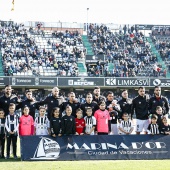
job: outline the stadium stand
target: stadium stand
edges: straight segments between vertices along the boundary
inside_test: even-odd
[[[169,72],[170,68],[170,27],[162,26],[158,26],[160,27],[153,27],[152,32],[150,35],[151,36],[147,39],[150,39],[150,41],[153,45],[153,50],[156,54],[159,61],[162,63],[163,67],[167,69],[168,70],[167,73],[167,78],[169,78],[170,76]]]
[[[165,70],[161,69],[159,74],[155,74],[154,67],[155,69],[155,65],[160,68],[162,68],[162,62],[159,61],[157,56],[153,53],[150,42],[148,40],[142,33],[137,30],[132,28],[127,31],[118,30],[120,31],[118,32],[114,32],[109,29],[106,25],[98,25],[90,24],[89,29],[89,40],[92,44],[93,48],[93,50],[96,55],[100,53],[104,54],[106,59],[106,63],[104,69],[104,76],[125,77],[147,76],[152,77],[160,76],[165,77],[164,71]],[[96,64],[96,67],[93,66],[91,69],[94,70],[95,67],[96,72],[98,68]]]
[[[0,47],[1,49],[0,58],[3,62],[0,62],[0,75],[11,76],[88,76],[122,77],[141,77],[145,76],[150,77],[165,77],[170,74],[166,72],[169,67],[169,58],[164,54],[169,52],[167,45],[168,38],[167,38],[160,42],[152,39],[159,33],[159,37],[169,35],[169,30],[164,28],[152,29],[152,37],[145,37],[143,33],[139,31],[136,27],[132,26],[128,28],[125,26],[114,32],[108,26],[103,24],[99,25],[90,23],[87,35],[82,35],[77,31],[69,31],[66,29],[62,31],[44,30],[40,28],[26,27],[22,24],[10,23],[1,25],[0,30]],[[99,59],[95,60],[91,63],[86,63],[86,58],[91,57],[92,60],[100,55],[103,56],[103,60]],[[159,53],[157,47],[158,45],[161,50]],[[166,40],[166,48],[162,48],[165,44]]]
[[[80,60],[80,64],[78,59],[84,59],[86,51],[82,43],[81,36],[77,31],[73,32],[66,31],[64,32],[59,31],[59,32],[40,30],[36,30],[36,28],[31,28],[27,29],[21,23],[20,25],[16,24],[14,25],[10,24],[1,26],[0,31],[0,43],[2,54],[2,63],[4,67],[4,72],[6,76],[79,76],[79,69],[77,63],[82,66]]]

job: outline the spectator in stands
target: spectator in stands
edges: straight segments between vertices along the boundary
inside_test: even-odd
[[[158,74],[156,73],[158,73],[157,68],[158,68],[156,62],[153,67],[153,74],[156,78]]]
[[[124,34],[125,36],[127,31],[127,26],[125,24],[123,28]]]

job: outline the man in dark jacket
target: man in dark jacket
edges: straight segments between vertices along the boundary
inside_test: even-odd
[[[132,104],[132,115],[133,115],[135,111],[136,115],[136,134],[140,134],[144,129],[144,133],[147,134],[147,130],[149,123],[149,110],[148,106],[149,100],[149,95],[145,94],[145,87],[139,87],[138,89],[138,93],[139,95],[133,99]]]
[[[9,104],[12,103],[16,104],[20,102],[20,99],[14,94],[12,94],[12,87],[10,85],[6,85],[5,87],[5,91],[4,95],[0,97],[0,108],[2,108],[4,110],[5,114],[5,116],[7,116],[9,112]]]
[[[36,109],[39,110],[39,106],[36,100],[35,99],[34,97],[33,99],[32,92],[31,90],[26,90],[25,96],[26,94],[26,99],[18,104],[16,107],[16,110],[21,108],[21,109],[25,107],[26,106],[28,106],[30,111],[29,110],[29,114],[33,117],[34,120],[35,118],[35,113]]]
[[[86,115],[86,109],[90,107],[91,109],[92,107],[92,115],[94,115],[95,111],[99,109],[99,107],[97,103],[92,101],[92,94],[91,93],[87,93],[86,96],[86,102],[80,106],[80,107],[83,112],[83,117],[87,116]]]
[[[119,102],[118,100],[118,103],[120,106],[121,111],[119,115],[118,114],[118,119],[122,119],[123,113],[128,113],[129,117],[130,118],[131,118],[132,106],[132,99],[128,98],[128,91],[127,90],[123,90],[122,93],[122,98]]]
[[[93,101],[97,103],[98,103],[102,101],[106,102],[106,98],[100,94],[100,87],[98,86],[97,85],[94,89],[93,94],[94,92]]]
[[[63,104],[65,101],[65,99],[61,96],[59,96],[59,91],[58,87],[54,87],[52,90],[52,94],[48,96],[42,101],[38,102],[39,105],[47,105],[47,114],[48,114],[47,116],[50,121],[51,117],[51,113],[53,108],[55,107],[59,107],[60,109],[60,111],[62,111]],[[61,114],[61,112],[59,113]]]
[[[162,107],[163,116],[164,115],[169,114],[169,104],[167,98],[161,95],[161,87],[159,86],[155,86],[154,91],[154,96],[150,98],[149,103],[149,108],[150,114],[157,114],[156,111],[156,107],[158,106]]]
[[[117,118],[119,114],[120,116],[121,110],[120,105],[116,102],[118,101],[114,99],[114,93],[112,91],[108,91],[107,96],[106,105],[106,109],[109,110],[111,106],[114,112],[115,111],[118,113]]]
[[[64,111],[63,114],[64,112],[65,114],[65,110],[67,106],[71,106],[72,110],[72,117],[73,115],[76,119],[76,110],[80,107],[80,103],[78,101],[75,97],[75,93],[74,92],[70,92],[69,95],[69,100],[68,101],[63,103],[63,106],[62,111]]]

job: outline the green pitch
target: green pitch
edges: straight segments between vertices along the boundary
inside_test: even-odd
[[[125,160],[119,161],[61,161],[55,161],[48,162],[50,161],[38,162],[23,162],[19,160],[15,160],[15,161],[13,159],[6,161],[5,159],[4,162],[0,159],[0,169],[5,170],[5,169],[12,170],[60,170],[169,170],[170,168],[170,161],[168,160],[140,160],[142,161],[137,160],[133,160],[129,161],[130,160],[123,161]]]

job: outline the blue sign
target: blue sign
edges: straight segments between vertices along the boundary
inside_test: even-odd
[[[21,141],[21,160],[26,161],[53,160],[59,161],[70,160],[115,160],[148,159],[170,159],[170,136],[156,135],[115,135],[101,136],[95,135],[93,136],[66,136],[53,138],[49,136],[24,136],[20,137]]]

